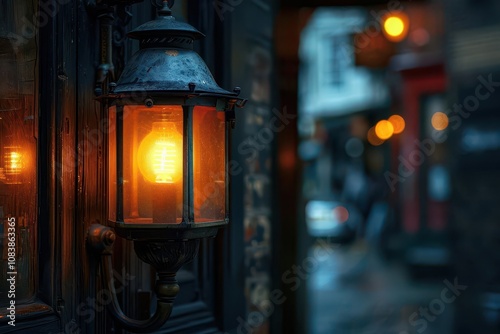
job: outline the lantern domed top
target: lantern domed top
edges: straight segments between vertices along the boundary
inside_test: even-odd
[[[169,8],[166,6],[158,11],[158,15],[156,19],[145,23],[135,29],[127,34],[130,38],[141,40],[141,47],[146,47],[151,44],[160,43],[166,45],[172,44],[176,38],[179,39],[185,39],[186,46],[192,45],[194,39],[195,40],[204,37],[204,35],[192,26],[186,23],[178,21],[172,16]]]
[[[145,92],[150,95],[189,97],[199,96],[236,98],[239,92],[230,92],[218,86],[204,61],[193,49],[193,41],[205,36],[189,24],[175,20],[168,7],[164,5],[158,12],[157,18],[140,26],[128,34],[129,37],[140,40],[140,50],[134,54],[123,71],[112,94],[116,97],[122,97],[141,92]]]

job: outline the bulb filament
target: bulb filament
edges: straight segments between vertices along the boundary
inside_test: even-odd
[[[153,166],[155,177],[156,175],[155,182],[158,183],[173,183],[173,176],[176,172],[176,163],[177,149],[176,145],[172,142],[165,139],[156,140],[153,155]]]

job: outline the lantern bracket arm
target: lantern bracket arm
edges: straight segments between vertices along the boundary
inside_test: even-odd
[[[113,47],[123,49],[123,42],[125,39],[121,37],[124,33],[125,27],[131,20],[133,16],[128,7],[135,3],[141,2],[144,0],[87,0],[85,3],[88,14],[93,18],[97,19],[99,28],[99,35],[97,39],[99,42],[99,56],[100,62],[96,69],[94,84],[94,94],[99,97],[113,88],[105,85],[113,85],[116,79],[116,73],[113,61]],[[120,64],[123,62],[123,59],[118,59],[118,67],[121,68]],[[123,58],[119,51],[117,58]]]
[[[131,332],[152,332],[162,327],[169,318],[171,314],[174,300],[179,291],[179,286],[175,278],[175,273],[159,273],[159,277],[156,283],[155,291],[157,298],[157,307],[153,316],[146,320],[139,320],[133,319],[125,315],[121,308],[117,299],[113,276],[112,253],[112,246],[116,237],[115,233],[111,228],[98,224],[93,224],[88,231],[87,242],[91,250],[100,255],[100,267],[102,274],[104,287],[109,293],[111,297],[111,302],[106,306],[109,312],[117,323],[124,329]]]
[[[128,331],[135,332],[151,332],[161,328],[169,318],[171,314],[173,306],[173,301],[179,289],[175,276],[171,278],[170,282],[163,281],[163,282],[158,281],[156,287],[157,299],[158,297],[156,310],[153,316],[146,320],[139,320],[133,319],[125,315],[120,306],[116,296],[116,292],[113,281],[113,268],[112,264],[111,253],[103,253],[101,261],[101,269],[103,274],[104,284],[105,288],[110,291],[111,301],[107,306],[109,312],[117,323],[123,328]]]

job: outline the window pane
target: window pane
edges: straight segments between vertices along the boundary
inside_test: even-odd
[[[23,27],[22,18],[32,17],[37,5],[36,1],[19,1],[7,0],[0,3],[0,78],[0,148],[0,302],[0,306],[7,305],[14,295],[9,294],[11,286],[8,278],[15,277],[15,304],[29,300],[35,293],[35,264],[36,254],[32,251],[36,248],[37,206],[37,173],[36,111],[35,88],[37,80],[37,68],[36,64],[37,50],[34,36],[22,36]]]
[[[111,106],[109,112],[109,125],[110,127],[108,135],[108,203],[108,219],[113,222],[116,222],[117,216],[117,170],[116,159],[117,155],[116,150],[117,133],[116,112],[116,106]]]
[[[193,125],[194,181],[194,192],[195,222],[222,221],[225,217],[225,191],[226,187],[225,158],[225,113],[216,111],[214,107],[202,107],[198,106],[194,108]]]
[[[178,223],[182,222],[183,178],[182,168],[183,146],[183,111],[181,106],[156,106],[149,108],[142,106],[125,106],[123,113],[123,213],[124,223]]]

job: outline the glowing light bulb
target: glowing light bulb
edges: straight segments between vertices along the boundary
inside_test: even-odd
[[[137,153],[137,164],[140,172],[146,181],[153,184],[150,189],[152,198],[153,210],[152,215],[153,223],[160,223],[173,224],[177,223],[177,198],[180,198],[177,192],[177,187],[182,177],[182,135],[177,130],[176,123],[169,121],[153,122],[152,131],[144,137],[139,146]]]
[[[154,183],[175,183],[182,177],[182,136],[177,131],[174,123],[170,122],[154,122],[153,129],[142,141],[138,150],[138,166],[141,173],[147,181]]]
[[[160,183],[173,183],[173,177],[176,173],[175,160],[177,149],[176,145],[174,143],[164,139],[160,139],[155,142],[152,155],[153,159],[153,169],[156,176],[155,182]]]

